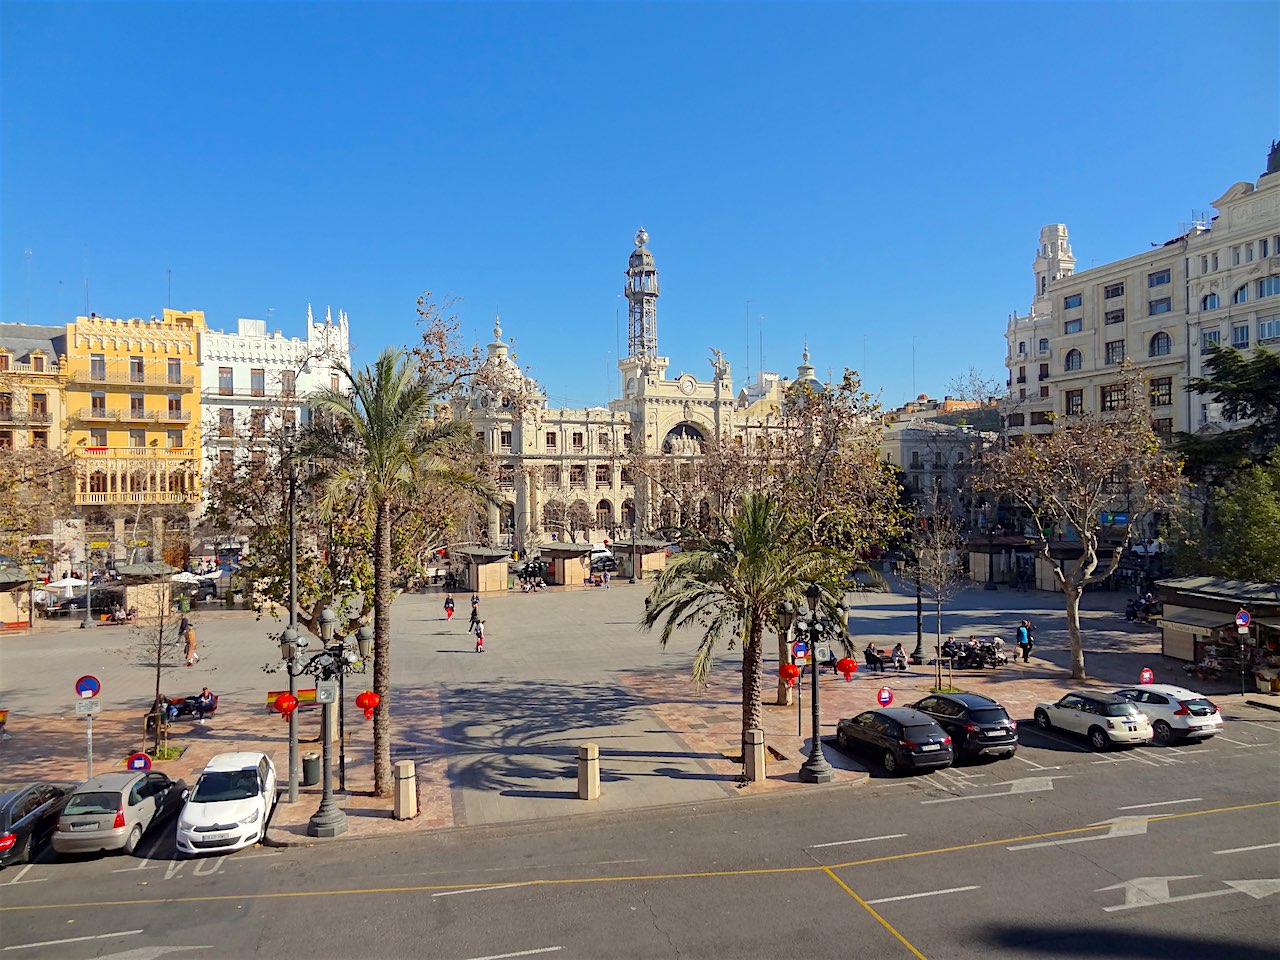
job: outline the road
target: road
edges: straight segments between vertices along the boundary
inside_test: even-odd
[[[0,875],[0,933],[5,957],[142,960],[167,956],[274,956],[485,958],[845,957],[910,958],[1220,958],[1274,960],[1280,920],[1280,717],[1277,722],[1230,720],[1224,735],[1207,743],[1099,754],[1066,735],[1024,727],[1017,758],[912,777],[757,798],[458,830],[289,850],[255,848],[228,857],[174,861],[169,830],[148,837],[138,856],[40,863]]]

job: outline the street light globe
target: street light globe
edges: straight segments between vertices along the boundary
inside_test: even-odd
[[[280,635],[279,643],[282,660],[291,661],[297,654],[299,633],[294,627],[288,626]]]
[[[361,660],[368,660],[372,654],[372,645],[374,632],[372,627],[368,624],[362,624],[356,633],[357,646]]]
[[[326,645],[332,640],[336,629],[337,619],[337,615],[332,608],[326,607],[320,613],[318,618],[321,638]]]

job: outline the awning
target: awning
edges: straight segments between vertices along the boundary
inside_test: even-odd
[[[1252,619],[1252,624],[1265,626],[1274,629],[1280,629],[1280,617],[1272,617],[1260,618],[1256,617]]]
[[[1204,628],[1215,629],[1234,624],[1234,615],[1219,611],[1208,611],[1184,610],[1175,614],[1161,617],[1160,621],[1161,627],[1185,627],[1202,632]]]

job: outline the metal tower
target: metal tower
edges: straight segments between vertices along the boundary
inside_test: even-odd
[[[657,358],[656,301],[659,295],[659,284],[658,273],[652,255],[645,245],[648,240],[648,233],[641,227],[635,235],[636,250],[630,254],[625,293],[629,303],[629,329],[628,340],[629,356],[636,358]]]

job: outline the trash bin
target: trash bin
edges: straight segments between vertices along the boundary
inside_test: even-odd
[[[312,786],[318,784],[321,779],[321,754],[313,751],[302,755],[302,774],[301,785],[306,786]]]

